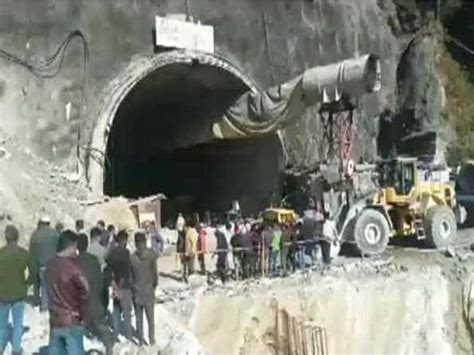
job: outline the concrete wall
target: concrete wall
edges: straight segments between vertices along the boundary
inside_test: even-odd
[[[66,35],[73,29],[81,29],[88,41],[90,51],[85,105],[86,114],[80,118],[83,58],[80,43],[76,41],[71,44],[59,75],[49,80],[38,79],[21,67],[0,59],[0,114],[3,128],[18,135],[36,151],[47,158],[62,161],[75,156],[79,131],[82,140],[81,145],[86,145],[91,136],[97,111],[104,94],[104,87],[130,63],[135,55],[153,54],[152,35],[155,15],[185,12],[185,1],[167,0],[122,0],[118,1],[86,0],[0,0],[0,48],[18,56],[26,61],[38,64],[53,52]],[[393,33],[396,13],[391,1],[305,0],[188,0],[188,12],[197,20],[215,26],[216,50],[239,66],[262,87],[282,82],[302,72],[305,68],[328,63],[368,52],[381,56],[385,74],[383,97],[393,95],[396,85],[396,70],[399,54],[399,41]],[[316,161],[318,122],[313,119],[315,112],[308,112],[307,116],[285,131],[284,135],[291,163],[301,164],[306,150],[311,153],[306,157],[306,164]],[[359,140],[366,143],[358,149],[361,154],[372,158],[375,154],[376,122],[368,118],[377,114],[380,102],[374,98],[363,99],[364,115],[358,123]],[[71,102],[69,118],[66,117],[66,104]]]

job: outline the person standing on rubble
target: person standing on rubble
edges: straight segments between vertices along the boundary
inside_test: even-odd
[[[128,233],[124,230],[120,230],[116,237],[117,244],[109,253],[106,259],[106,280],[111,279],[113,304],[113,311],[112,315],[114,335],[116,338],[120,333],[122,323],[123,325],[124,335],[128,340],[132,341],[132,333],[131,318],[133,294],[132,289],[130,252],[127,247]]]
[[[76,233],[67,229],[62,233],[60,238],[57,256],[48,263],[46,272],[48,284],[50,327],[50,332],[49,349],[48,354],[52,355],[75,354],[84,354],[84,321],[87,315],[86,312],[89,293],[89,285],[86,277],[77,256],[77,241],[78,237]]]
[[[253,223],[251,226],[251,236],[253,248],[254,270],[254,277],[256,277],[261,274],[261,250],[262,244],[261,246],[262,238],[261,234],[262,232],[262,225],[259,223]]]
[[[290,257],[290,250],[293,242],[292,227],[290,224],[287,223],[283,225],[282,232],[281,255],[281,261],[282,271],[284,276],[287,276],[288,272],[288,265]]]
[[[186,224],[185,220],[182,213],[179,213],[176,222],[176,230],[177,230],[179,234],[179,232],[183,232]]]
[[[230,250],[232,245],[231,246],[231,241],[233,236],[232,229],[232,225],[229,221],[225,223],[225,228],[222,228],[222,231],[225,236],[227,243],[227,244],[229,251],[227,254],[227,269],[230,270],[234,270],[235,266],[233,258],[233,254]]]
[[[85,225],[84,220],[80,219],[79,219],[75,221],[75,231],[76,233],[80,233],[84,232],[85,228]]]
[[[102,220],[98,220],[96,226],[97,227],[100,229],[101,233],[100,243],[103,247],[107,247],[109,245],[110,241],[110,235],[106,229],[106,226],[104,221]]]
[[[305,210],[302,223],[301,229],[301,233],[303,256],[303,260],[306,256],[309,256],[311,261],[311,265],[315,265],[315,255],[316,257],[315,246],[317,241],[322,232],[322,218],[319,218],[319,215],[316,211],[316,206],[314,200],[310,199],[307,210]]]
[[[305,232],[304,228],[303,219],[302,220],[301,218],[297,220],[296,227],[296,231],[293,244],[294,245],[295,259],[298,269],[303,270],[305,267],[305,247],[304,249],[305,239],[304,232]]]
[[[243,226],[242,234],[242,249],[243,247],[242,256],[242,275],[244,279],[254,277],[256,276],[255,268],[256,264],[253,241],[251,228],[247,224]]]
[[[106,354],[111,355],[113,347],[113,336],[110,330],[106,325],[104,304],[103,301],[103,277],[101,265],[97,257],[88,251],[88,239],[86,234],[80,233],[78,236],[77,247],[79,254],[78,259],[89,285],[89,296],[86,310],[85,325],[87,331],[98,338],[103,342],[106,349]],[[101,234],[95,236],[97,244]],[[91,229],[91,236],[94,234]]]
[[[87,251],[91,254],[96,257],[100,265],[102,271],[104,269],[105,265],[105,260],[107,253],[107,249],[100,243],[102,235],[102,231],[97,227],[93,227],[90,231],[90,241],[91,241]]]
[[[227,259],[229,244],[227,238],[225,234],[225,229],[222,224],[218,224],[215,234],[217,242],[217,247],[216,245],[217,253],[217,260],[216,267],[218,276],[221,280],[223,285],[226,281],[227,271]]]
[[[272,226],[268,224],[266,225],[265,225],[263,230],[262,233],[263,247],[263,251],[264,255],[263,256],[264,260],[263,264],[265,269],[264,271],[266,275],[267,274],[270,273],[271,267],[271,245],[273,237],[273,233]]]
[[[198,238],[198,234],[195,228],[195,222],[190,222],[185,229],[185,248],[184,252],[185,256],[185,262],[183,266],[183,280],[187,282],[188,276],[194,273],[195,259],[196,259]]]
[[[176,258],[179,259],[180,265],[181,263],[181,272],[184,273],[185,263],[186,265],[185,245],[185,234],[184,230],[182,231],[178,231],[176,246]],[[178,261],[176,261],[176,266],[178,262]]]
[[[27,289],[29,281],[26,277],[25,273],[28,267],[31,277],[32,271],[29,262],[28,252],[24,249],[18,246],[19,234],[18,229],[13,225],[6,225],[5,232],[6,246],[0,249],[0,354],[4,354],[3,353],[7,344],[8,322],[10,314],[12,319],[11,346],[13,355],[20,355],[22,351],[23,320],[25,304],[25,300],[27,296]]]
[[[234,233],[231,239],[231,244],[233,251],[233,262],[236,276],[237,280],[242,272],[243,266],[242,267],[243,259],[243,253],[241,249],[242,247],[242,234],[243,226],[242,226],[236,222],[234,229]]]
[[[147,248],[146,234],[139,232],[135,234],[135,241],[136,251],[132,254],[131,259],[132,272],[133,276],[134,302],[137,335],[141,346],[145,344],[143,326],[143,314],[145,313],[147,319],[148,329],[148,335],[149,345],[155,345],[155,320],[154,312],[155,290],[158,284],[157,256],[152,250]]]
[[[281,249],[282,237],[282,230],[279,224],[275,224],[272,229],[271,255],[270,272],[271,276],[276,274],[280,259],[281,259],[280,253]]]
[[[332,217],[331,213],[326,213],[325,220],[323,226],[323,230],[322,237],[319,242],[321,250],[322,258],[324,264],[329,265],[331,261],[331,245],[337,241],[338,231],[337,233],[336,223]]]
[[[157,257],[161,255],[163,253],[164,247],[164,239],[161,234],[159,229],[157,228],[156,223],[155,221],[151,221],[148,227],[148,233],[150,237],[151,246],[151,250],[157,255]]]
[[[319,241],[324,239],[323,233],[323,229],[325,218],[321,205],[318,203],[313,213],[314,214],[315,224],[314,241],[315,241],[314,245],[313,256],[313,264],[315,264],[317,259],[317,246],[319,246],[322,256],[322,246],[319,242]]]
[[[206,263],[205,263],[207,248],[207,233],[205,229],[203,224],[200,224],[197,231],[198,233],[198,241],[197,245],[198,259],[200,267],[200,272],[203,276],[204,275],[206,274]]]
[[[59,234],[65,229],[64,225],[60,222],[57,222],[54,227],[55,231]]]
[[[300,260],[299,259],[299,246],[298,242],[299,232],[298,220],[294,225],[290,225],[291,231],[291,245],[289,251],[290,259],[290,263],[292,268],[292,272],[296,272],[300,265],[299,264]]]
[[[178,259],[181,264],[181,270],[184,276],[184,274],[185,270],[183,269],[187,268],[186,264],[185,245],[185,223],[183,215],[179,213],[175,224],[177,233],[176,254],[176,258]]]
[[[34,289],[38,290],[39,302],[40,311],[45,313],[48,309],[48,297],[46,275],[46,266],[50,260],[54,258],[56,254],[58,246],[59,236],[57,232],[50,226],[51,221],[48,216],[44,216],[39,219],[38,225],[31,238],[29,251],[32,264],[37,271],[37,275],[33,275],[33,280],[37,283]]]
[[[115,239],[116,233],[116,231],[115,226],[113,224],[109,224],[107,227],[107,232],[109,236],[109,242],[107,246],[105,246],[106,248],[110,246],[111,242],[112,244]]]

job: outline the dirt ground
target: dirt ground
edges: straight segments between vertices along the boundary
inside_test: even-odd
[[[466,306],[474,295],[466,294],[473,279],[474,254],[470,249],[474,234],[472,230],[460,231],[459,246],[447,252],[417,248],[413,246],[391,246],[383,255],[373,258],[338,257],[330,268],[318,266],[307,272],[298,272],[287,277],[229,282],[226,286],[202,276],[192,276],[187,286],[180,282],[173,255],[161,257],[159,265],[161,276],[157,301],[161,303],[194,333],[206,352],[211,354],[230,353],[240,354],[263,353],[273,353],[272,330],[274,326],[274,313],[272,305],[276,302],[294,316],[322,327],[327,331],[329,353],[358,354],[362,353],[379,354],[385,353],[472,354],[470,324]],[[211,260],[207,263],[212,270]]]

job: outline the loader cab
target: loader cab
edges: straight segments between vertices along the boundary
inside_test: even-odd
[[[380,179],[379,184],[385,191],[385,196],[387,203],[392,203],[403,202],[408,196],[417,182],[417,162],[416,158],[402,158],[400,157],[395,159],[381,162],[379,167]]]

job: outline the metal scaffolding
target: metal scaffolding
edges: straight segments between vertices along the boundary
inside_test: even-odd
[[[314,324],[313,322],[306,321],[298,317],[290,315],[286,309],[282,308],[281,309],[277,302],[274,306],[275,321],[274,332],[274,348],[277,355],[283,354],[302,355],[328,355],[327,337],[325,328]]]

